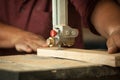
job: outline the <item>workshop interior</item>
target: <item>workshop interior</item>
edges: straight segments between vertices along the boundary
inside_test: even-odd
[[[68,25],[68,0],[52,0],[52,21],[53,19],[52,25],[52,29],[50,33],[50,37],[46,41],[49,46],[50,47],[41,48],[37,48],[37,52],[33,52],[36,54],[26,54],[23,52],[19,52],[21,53],[13,52],[10,53],[16,53],[18,54],[14,55],[1,55],[0,58],[0,80],[119,80],[120,78],[120,53],[112,54],[108,54],[107,51],[106,43],[106,39],[102,37],[91,32],[88,28],[84,27],[82,27],[84,49],[82,49],[68,48],[73,45],[74,45],[75,39],[78,36],[79,32],[78,30]],[[62,45],[67,46],[67,48],[62,47]]]

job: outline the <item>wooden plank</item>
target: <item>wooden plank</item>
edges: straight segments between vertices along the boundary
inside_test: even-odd
[[[92,63],[106,65],[116,67],[120,67],[120,53],[112,54],[107,53],[107,51],[104,51],[90,50],[77,49],[71,48],[63,48],[62,50],[58,50],[58,48],[41,48],[37,49],[37,54],[38,56],[47,57],[56,57],[69,59],[83,61]]]
[[[41,71],[60,69],[67,69],[79,67],[79,68],[84,67],[98,66],[102,66],[100,65],[89,63],[74,61],[65,59],[61,59],[51,58],[39,57],[36,55],[12,55],[10,56],[0,56],[0,69],[2,69],[12,71],[16,71],[14,72],[18,71],[22,72],[27,71],[36,71],[41,70]]]

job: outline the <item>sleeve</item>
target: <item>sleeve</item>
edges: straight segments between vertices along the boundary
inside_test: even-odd
[[[6,5],[5,7],[6,3],[5,5],[5,0],[0,0],[0,22],[6,21],[6,12],[7,14],[6,9]]]
[[[94,9],[99,0],[71,0],[71,2],[75,7],[76,9],[79,13],[81,17],[81,25],[84,27],[90,28],[90,29],[92,32],[97,34],[97,32],[94,27],[91,23],[90,19],[92,12]]]

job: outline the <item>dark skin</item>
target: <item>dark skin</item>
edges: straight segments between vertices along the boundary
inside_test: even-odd
[[[101,34],[101,36],[105,37],[107,39],[107,43],[106,43],[108,48],[108,52],[111,53],[115,53],[119,51],[120,49],[120,6],[117,4],[112,0],[101,0],[96,6],[92,14],[91,19],[92,24],[94,25],[96,30]]]
[[[107,40],[107,45],[109,54],[110,53],[115,53],[119,51],[120,49],[120,6],[119,6],[112,0],[101,0],[96,6],[91,16],[91,22],[94,26],[97,31],[101,34],[101,36],[105,37]],[[45,39],[42,36],[34,34],[34,33],[29,32],[13,27],[15,26],[6,25],[2,23],[0,23],[0,47],[3,48],[11,48],[15,47],[17,51],[21,51],[30,52],[35,51],[38,49],[36,48],[47,47],[48,45],[46,43]]]
[[[17,51],[21,51],[19,52],[23,51],[28,52],[36,51],[38,49],[36,48],[46,47],[47,45],[45,40],[42,36],[34,34],[34,33],[29,32],[16,28],[12,26],[7,25],[0,23],[0,31],[1,29],[0,34],[0,47],[3,48],[11,48],[15,47]]]

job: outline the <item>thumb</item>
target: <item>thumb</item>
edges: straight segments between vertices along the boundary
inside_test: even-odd
[[[110,38],[112,39],[108,39],[107,41],[108,53],[116,53],[117,51],[117,47],[115,41],[114,43],[114,39]]]

